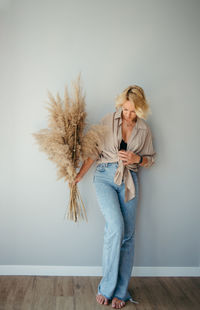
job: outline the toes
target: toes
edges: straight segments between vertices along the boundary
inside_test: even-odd
[[[103,302],[102,296],[98,295],[97,297],[96,295],[96,299],[98,303],[102,304]]]
[[[115,308],[116,308],[116,299],[115,297],[112,301],[112,307]]]
[[[114,302],[112,302],[112,308],[116,308],[115,305],[116,307],[116,303]]]
[[[104,303],[106,305],[108,305],[108,300],[109,299],[105,298]]]
[[[124,307],[125,306],[125,302],[123,301],[121,301],[120,304],[121,307],[120,308]]]
[[[125,306],[125,302],[122,300],[120,300],[116,298],[114,299],[113,299],[112,303],[112,307],[118,309],[120,309]]]
[[[101,304],[105,303],[104,302],[104,299],[101,295]]]
[[[96,296],[96,299],[98,303],[108,305],[108,299],[105,297],[99,294]]]

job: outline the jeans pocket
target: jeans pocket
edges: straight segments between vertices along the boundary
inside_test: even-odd
[[[105,165],[102,163],[98,165],[97,164],[96,171],[100,172],[104,172],[105,170]]]

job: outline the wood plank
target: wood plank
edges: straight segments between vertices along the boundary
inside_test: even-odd
[[[102,309],[102,305],[98,304],[96,300],[97,290],[101,277],[57,277],[49,276],[45,277],[39,276],[0,276],[0,310],[77,310],[86,310],[90,309],[95,310]],[[151,310],[200,310],[200,277],[131,277],[129,285],[129,289],[130,293],[139,304],[135,304],[128,301],[124,309]],[[107,308],[112,308],[110,303]]]
[[[34,280],[33,293],[33,297],[31,310],[55,310],[56,306],[56,298],[53,294],[54,290],[54,278],[56,277],[42,276],[36,276]]]

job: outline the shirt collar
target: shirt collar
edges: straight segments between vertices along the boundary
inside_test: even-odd
[[[144,123],[145,121],[137,116],[137,120],[136,125],[135,124],[136,129],[146,129],[146,127]],[[119,125],[123,124],[122,123],[122,108],[120,107],[115,113],[114,119],[119,119]]]

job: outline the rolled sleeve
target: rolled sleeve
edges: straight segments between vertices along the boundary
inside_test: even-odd
[[[99,159],[100,159],[101,153],[97,144],[96,148],[96,152],[93,151],[93,153],[91,153],[90,152],[89,157],[95,161]]]
[[[150,128],[148,127],[147,133],[144,145],[140,153],[140,155],[141,155],[147,158],[148,162],[144,165],[142,166],[144,167],[148,167],[152,166],[155,162],[156,157],[156,153],[153,146],[152,138],[152,134]]]

